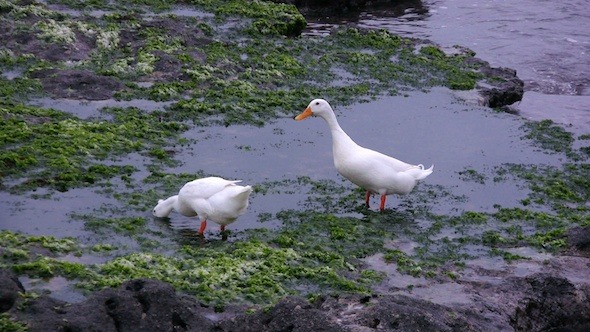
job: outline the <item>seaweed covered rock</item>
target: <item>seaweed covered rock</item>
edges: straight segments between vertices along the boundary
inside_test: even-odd
[[[565,278],[547,273],[539,273],[525,277],[510,277],[501,282],[480,285],[469,291],[475,301],[469,305],[436,303],[408,294],[392,294],[369,295],[356,294],[324,295],[311,302],[299,296],[288,296],[272,306],[251,311],[249,306],[241,305],[227,307],[222,311],[203,305],[194,297],[177,293],[171,285],[160,281],[141,279],[127,281],[117,288],[109,288],[96,292],[83,302],[69,303],[43,295],[37,297],[21,298],[18,293],[24,291],[11,272],[0,271],[0,289],[5,290],[2,294],[2,309],[7,311],[12,320],[24,325],[31,331],[63,330],[76,331],[303,331],[482,331],[505,330],[547,331],[551,330],[588,331],[590,327],[590,286],[585,283],[574,284]]]
[[[569,251],[573,251],[574,254],[586,257],[590,257],[590,225],[585,227],[575,227],[568,230],[567,235],[567,242],[570,248]]]
[[[253,314],[242,314],[230,319],[219,322],[217,328],[222,331],[246,331],[250,332],[261,331],[345,331],[346,329],[338,323],[334,316],[330,315],[328,311],[315,305],[310,304],[307,300],[299,297],[286,297],[274,306],[269,311],[261,310]]]
[[[33,72],[31,78],[38,78],[43,86],[44,90],[53,96],[59,98],[83,99],[90,100],[102,100],[112,98],[117,91],[123,88],[123,84],[113,77],[109,76],[100,75],[88,70],[69,70],[47,69],[44,69]]]
[[[19,292],[23,292],[25,291],[22,285],[15,274],[13,272],[6,270],[0,270],[0,313],[5,312],[11,309],[14,305],[19,297]],[[2,253],[0,249],[0,254]]]
[[[333,0],[273,0],[274,2],[290,4],[294,5],[298,8],[312,8],[316,9],[319,7],[328,8],[336,12],[339,12],[347,10],[357,10],[361,9],[366,6],[367,0],[347,0],[343,1]]]
[[[577,288],[565,278],[540,273],[526,278],[520,282],[517,282],[516,286],[525,290],[524,296],[519,302],[517,309],[511,318],[513,327],[519,331],[590,331],[590,288]]]
[[[204,308],[192,297],[177,294],[172,286],[162,282],[144,279],[138,279],[126,282],[118,288],[108,288],[97,292],[81,303],[72,304],[45,296],[30,300],[18,310],[14,310],[10,313],[19,320],[27,323],[31,331],[157,331],[210,331],[212,324],[205,313],[211,313],[210,309]]]
[[[521,101],[524,93],[524,82],[518,78],[515,70],[509,68],[497,67],[488,67],[482,67],[481,71],[485,74],[486,78],[484,81],[478,83],[477,88],[484,99],[484,103],[485,105],[493,108],[506,106]]]

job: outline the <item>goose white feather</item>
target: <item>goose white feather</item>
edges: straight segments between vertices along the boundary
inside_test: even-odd
[[[240,215],[244,214],[249,204],[249,196],[252,191],[251,186],[244,186],[236,185],[242,180],[228,180],[218,177],[207,177],[188,182],[180,189],[178,194],[163,200],[159,200],[157,205],[153,208],[153,215],[160,218],[167,217],[174,210],[185,216],[190,217],[198,216],[201,221],[201,225],[199,230],[199,234],[203,234],[206,227],[207,220],[213,221],[220,225],[222,231],[225,230],[225,226],[235,221]]]
[[[427,169],[422,165],[413,165],[370,149],[358,145],[348,136],[340,126],[333,110],[327,101],[319,98],[311,101],[305,110],[294,119],[299,121],[311,116],[319,116],[327,122],[331,132],[334,164],[338,172],[344,177],[367,191],[366,202],[368,207],[370,195],[376,193],[381,195],[380,211],[384,210],[386,196],[392,194],[407,194],[411,192],[418,182],[432,173],[434,165]]]

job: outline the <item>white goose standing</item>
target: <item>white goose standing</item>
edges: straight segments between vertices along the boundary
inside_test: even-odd
[[[188,182],[180,189],[179,193],[164,200],[159,200],[157,205],[153,208],[153,215],[160,218],[167,217],[173,209],[185,216],[189,217],[198,216],[201,221],[199,232],[201,236],[204,232],[207,224],[207,220],[212,220],[221,226],[221,231],[225,231],[225,226],[235,221],[240,215],[244,214],[249,204],[249,196],[252,191],[251,186],[242,186],[236,185],[242,180],[228,180],[218,177],[207,177]]]
[[[334,112],[328,102],[322,99],[314,99],[301,114],[294,118],[299,121],[311,116],[319,116],[327,122],[331,132],[334,164],[338,172],[353,183],[366,190],[365,202],[368,208],[371,194],[376,193],[381,195],[380,206],[381,211],[385,209],[386,196],[392,194],[407,194],[411,192],[419,180],[424,179],[433,172],[434,165],[427,169],[422,165],[412,165],[370,149],[359,146],[349,137],[339,125]]]

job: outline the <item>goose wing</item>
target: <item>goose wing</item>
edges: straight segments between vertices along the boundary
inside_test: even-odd
[[[227,180],[222,178],[216,177],[208,177],[191,181],[187,183],[181,188],[179,192],[179,196],[186,200],[197,199],[207,199],[221,191],[225,189],[226,187],[235,185],[242,180]]]

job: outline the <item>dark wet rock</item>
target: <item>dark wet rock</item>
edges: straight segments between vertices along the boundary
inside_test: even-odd
[[[516,287],[521,286],[524,291],[524,296],[520,301],[515,313],[511,318],[513,327],[519,331],[590,331],[590,287],[579,289],[566,279],[545,274],[537,274],[515,283]]]
[[[590,226],[585,227],[576,227],[569,229],[566,235],[568,244],[570,248],[570,251],[573,251],[573,253],[578,254],[585,257],[590,257]]]
[[[0,38],[3,42],[4,47],[11,50],[14,54],[18,56],[26,54],[32,54],[41,59],[49,61],[80,61],[88,59],[91,52],[96,46],[96,38],[85,35],[77,30],[75,33],[75,41],[71,43],[67,43],[45,40],[28,31],[20,31],[8,22],[0,22]],[[31,26],[41,19],[34,16],[28,16],[26,19]]]
[[[487,330],[484,318],[475,313],[462,313],[457,310],[448,307],[422,300],[400,295],[382,296],[378,302],[367,307],[360,316],[363,325],[379,330],[394,331],[480,331]]]
[[[144,79],[157,82],[180,81],[187,81],[191,79],[183,70],[183,65],[181,61],[177,58],[166,53],[162,51],[155,51],[154,54],[158,59],[154,65],[154,72]]]
[[[141,27],[137,30],[138,36],[134,39],[141,41],[145,41],[145,38],[141,36],[141,33],[147,29],[154,29],[166,31],[167,35],[176,37],[182,42],[183,46],[190,48],[197,47],[201,47],[210,44],[213,40],[212,38],[207,36],[203,30],[199,26],[193,22],[181,17],[177,17],[173,20],[167,19],[161,19],[144,22]]]
[[[357,10],[361,9],[366,6],[367,1],[365,0],[304,0],[273,0],[273,2],[290,4],[294,5],[298,8],[307,8],[316,9],[319,7],[329,8],[335,12],[340,12],[348,10]]]
[[[14,310],[10,313],[20,321],[28,323],[31,331],[201,331],[211,330],[212,324],[206,316],[211,310],[200,306],[194,298],[176,293],[172,286],[166,283],[151,280],[139,279],[126,282],[118,288],[108,288],[94,294],[85,301],[77,304],[71,304],[44,296],[29,301],[18,310]]]
[[[268,311],[261,310],[253,314],[241,314],[236,317],[222,321],[216,327],[221,331],[242,331],[246,332],[269,331],[332,331],[347,331],[347,329],[336,322],[335,318],[330,316],[328,310],[323,310],[311,304],[305,299],[297,297],[286,297]]]
[[[145,37],[146,31],[155,30],[165,32],[167,36],[172,36],[178,40],[188,50],[188,54],[195,60],[203,62],[205,57],[204,54],[194,51],[211,43],[213,39],[207,36],[203,30],[193,22],[189,22],[186,18],[177,17],[173,20],[160,19],[151,21],[142,22],[140,26],[134,29],[124,29],[120,31],[119,38],[119,47],[130,49],[133,54],[137,54],[139,50],[146,47],[147,38]],[[137,20],[141,22],[140,18],[136,17]]]
[[[43,69],[31,73],[31,77],[39,79],[43,86],[44,91],[56,98],[85,99],[86,100],[100,100],[111,99],[115,93],[123,88],[123,84],[113,77],[98,75],[92,71],[82,70],[69,70],[47,69]]]
[[[19,297],[19,292],[26,292],[15,274],[10,271],[6,270],[0,270],[0,313],[5,312],[11,309],[14,305]],[[0,256],[2,253],[0,248],[0,250]]]
[[[485,80],[477,84],[477,89],[484,99],[484,105],[494,108],[497,108],[513,104],[522,100],[524,92],[524,82],[520,79],[519,79],[515,70],[508,68],[494,68],[489,66],[483,66],[481,70],[486,76]]]
[[[411,294],[383,294],[370,296],[358,295],[323,296],[312,302],[297,296],[286,297],[270,308],[248,313],[244,306],[231,306],[220,314],[213,308],[201,305],[194,297],[177,293],[168,283],[144,279],[131,280],[116,288],[109,288],[96,292],[83,302],[72,304],[43,295],[37,298],[20,298],[17,293],[24,291],[12,272],[0,271],[0,287],[7,296],[2,296],[2,307],[14,319],[27,324],[31,331],[244,331],[350,331],[358,332],[379,331],[590,331],[590,285],[586,283],[574,284],[565,278],[548,273],[539,273],[524,277],[508,277],[501,282],[464,284],[473,300],[473,304],[442,304],[419,298]]]

